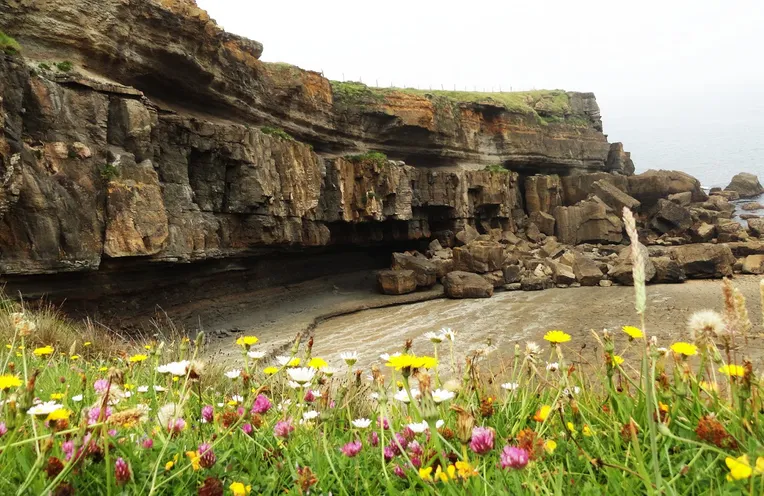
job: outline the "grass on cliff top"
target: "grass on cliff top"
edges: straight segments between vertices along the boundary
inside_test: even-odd
[[[568,94],[562,90],[538,90],[514,92],[480,92],[437,90],[423,90],[411,88],[383,88],[371,87],[359,82],[349,82],[331,81],[335,102],[340,106],[348,109],[357,108],[364,109],[377,106],[383,103],[387,97],[399,93],[424,97],[438,100],[437,105],[445,103],[453,105],[468,103],[486,104],[501,107],[513,113],[537,117],[541,122],[557,122],[565,120],[571,115],[572,110]],[[572,116],[577,123],[583,116]]]
[[[7,34],[0,30],[0,50],[8,54],[12,55],[17,53],[21,51],[21,47],[17,41],[13,38],[7,35]]]

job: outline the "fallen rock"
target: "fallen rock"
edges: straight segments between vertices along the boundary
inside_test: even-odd
[[[654,283],[681,283],[685,281],[687,277],[682,266],[675,260],[666,256],[652,258],[650,259],[655,269],[655,275],[651,282]]]
[[[741,209],[747,211],[751,211],[764,209],[764,205],[758,202],[749,202],[749,203],[742,204]]]
[[[504,285],[503,288],[508,291],[518,291],[522,289],[522,284],[519,282],[515,283],[512,283]]]
[[[608,273],[609,278],[625,285],[634,285],[633,273],[632,246],[623,249],[618,257],[618,262]],[[645,281],[650,282],[655,276],[656,270],[649,256],[649,252],[645,246],[639,243],[638,248],[645,262]]]
[[[743,273],[748,274],[760,274],[764,273],[764,255],[748,255],[744,260],[741,269]]]
[[[613,285],[613,281],[604,279],[599,281],[599,286],[602,287],[612,287]]]
[[[434,257],[429,260],[433,263],[436,269],[436,278],[441,278],[450,272],[454,270],[454,260],[451,258],[446,258]]]
[[[668,200],[662,199],[658,201],[658,211],[651,220],[651,227],[662,233],[667,233],[675,231],[684,231],[690,228],[693,222],[691,214],[688,209]]]
[[[739,217],[743,220],[747,220],[756,219],[760,218],[760,216],[756,214],[747,213],[745,214],[741,214]]]
[[[535,291],[547,289],[554,287],[554,284],[550,277],[546,276],[541,277],[536,275],[530,275],[522,278],[521,283],[521,289],[524,291]]]
[[[422,287],[430,287],[436,283],[438,270],[433,262],[422,256],[417,256],[407,253],[393,253],[392,270],[414,270],[417,286]]]
[[[603,274],[597,263],[580,254],[576,256],[574,267],[573,268],[576,279],[582,286],[596,286],[602,278]]]
[[[751,234],[757,237],[761,236],[764,232],[764,219],[750,219],[747,221],[749,230]]]
[[[417,286],[416,276],[414,270],[382,270],[377,273],[377,280],[380,291],[384,294],[393,295],[400,295],[410,293],[416,290]]]
[[[735,221],[731,221],[717,225],[717,237],[719,241],[723,243],[737,241],[743,241],[748,238],[748,233],[746,232],[741,224]]]
[[[619,216],[598,197],[594,196],[573,206],[556,208],[554,215],[556,222],[556,234],[559,242],[564,244],[575,245],[587,242],[618,243],[623,239],[623,227]]]
[[[534,222],[530,222],[526,230],[526,237],[531,241],[535,243],[540,242],[542,238],[542,234],[538,226]]]
[[[504,275],[502,269],[497,271],[490,272],[486,273],[480,275],[487,281],[495,288],[501,287],[505,284]]]
[[[442,281],[444,287],[444,291],[447,297],[456,299],[467,298],[490,298],[493,294],[494,286],[481,276],[473,273],[461,271],[453,271],[446,275]]]
[[[456,239],[460,242],[465,245],[470,243],[476,239],[479,235],[479,232],[473,227],[467,224],[466,224],[462,230],[456,234]]]
[[[464,246],[454,248],[453,252],[454,268],[459,271],[482,273],[492,272],[501,269],[504,262],[504,246],[498,242],[490,241],[478,241],[476,240]]]
[[[693,241],[702,243],[711,241],[715,237],[716,233],[716,226],[710,224],[703,222],[697,225],[692,228],[691,232]]]
[[[720,278],[733,275],[733,266],[736,260],[729,246],[725,244],[716,244],[705,243],[701,244],[692,244],[674,247],[671,250],[673,257],[683,269],[688,278]]]
[[[742,172],[733,177],[729,185],[725,189],[725,191],[733,191],[738,193],[741,198],[748,198],[757,196],[764,193],[764,188],[759,181],[758,177],[754,174]]]
[[[551,215],[545,212],[541,211],[535,211],[529,215],[529,220],[538,227],[539,231],[549,236],[553,236],[555,231],[555,218]]]
[[[620,214],[625,207],[631,210],[637,210],[641,205],[639,201],[625,193],[608,181],[601,180],[596,182],[592,186],[592,192],[606,204],[612,208],[616,214]]]
[[[550,237],[545,240],[544,244],[540,249],[542,254],[547,258],[554,258],[564,251],[565,247],[556,241],[555,237]]]
[[[699,181],[690,175],[679,171],[649,170],[643,173],[628,178],[630,195],[641,202],[645,206],[651,206],[657,204],[659,199],[664,199],[673,194],[687,192],[691,193],[693,202],[703,202],[709,198],[702,189]]]
[[[577,281],[575,274],[572,267],[567,266],[560,263],[550,261],[549,263],[552,270],[553,275],[552,275],[554,283],[558,285],[569,285]]]
[[[741,198],[740,194],[736,191],[731,190],[727,191],[728,190],[719,191],[715,192],[712,196],[720,197],[726,200],[731,201],[739,200]]]
[[[689,191],[685,192],[672,194],[668,196],[668,200],[677,204],[681,206],[689,206],[692,201],[692,192]]]
[[[594,182],[603,181],[608,182],[623,192],[628,194],[628,177],[615,174],[599,172],[600,173],[594,173],[565,176],[560,179],[563,186],[564,200],[563,205],[568,206],[575,205],[581,201],[586,200],[592,192]]]
[[[607,159],[605,164],[606,170],[628,176],[632,175],[635,171],[635,167],[629,152],[625,152],[621,142],[611,143]]]
[[[502,268],[504,279],[506,284],[510,284],[520,282],[521,279],[522,269],[520,265],[508,265]]]

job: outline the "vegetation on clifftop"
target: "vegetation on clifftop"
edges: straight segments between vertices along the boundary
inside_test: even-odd
[[[269,126],[264,126],[259,129],[264,134],[269,135],[277,138],[289,141],[295,141],[294,137],[292,136],[281,128]]]
[[[363,154],[351,155],[347,155],[343,158],[355,164],[368,165],[372,165],[381,166],[387,163],[388,157],[384,153],[372,151]]]

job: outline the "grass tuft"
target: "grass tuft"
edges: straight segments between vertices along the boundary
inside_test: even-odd
[[[0,50],[7,54],[12,55],[18,54],[21,50],[21,46],[16,40],[0,30]]]
[[[262,133],[281,139],[289,141],[295,141],[294,137],[282,129],[277,127],[264,126],[259,129]]]

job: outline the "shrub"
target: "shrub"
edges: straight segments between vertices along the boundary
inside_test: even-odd
[[[485,167],[484,170],[485,171],[499,173],[506,173],[510,172],[509,170],[505,168],[502,164],[492,164]]]
[[[62,72],[69,72],[73,69],[73,65],[72,62],[68,61],[65,61],[57,63],[55,65],[58,70]]]
[[[107,163],[102,166],[100,170],[100,174],[103,179],[109,181],[114,180],[119,177],[119,170],[116,165]]]
[[[38,68],[44,71],[49,71],[51,70],[51,66],[49,64],[42,62],[38,64]]]
[[[361,154],[351,155],[347,155],[343,158],[355,164],[372,165],[381,166],[386,164],[388,160],[387,156],[383,153],[374,151]]]
[[[277,138],[289,141],[295,141],[294,137],[289,134],[281,128],[268,126],[264,126],[260,128],[263,133]]]
[[[19,43],[13,38],[9,36],[2,31],[0,31],[0,49],[7,54],[13,55],[19,53],[21,50]]]

